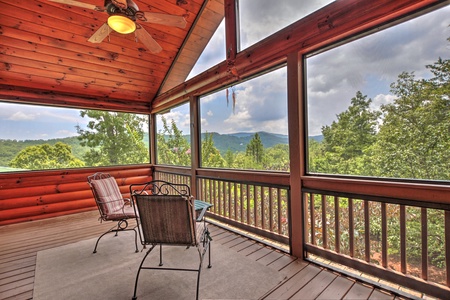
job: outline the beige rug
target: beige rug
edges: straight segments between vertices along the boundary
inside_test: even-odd
[[[134,254],[133,235],[126,233],[115,238],[112,233],[101,239],[97,254],[91,253],[97,239],[93,239],[38,252],[37,259],[33,299],[37,300],[70,299],[131,299],[133,295],[136,273],[145,251]],[[267,267],[213,241],[212,246],[212,269],[207,268],[207,256],[205,258],[201,274],[199,299],[258,299],[277,284],[283,280],[282,275],[274,269]],[[142,270],[139,281],[137,295],[139,299],[195,299],[196,282],[197,272],[182,272],[155,270]],[[186,249],[182,247],[163,247],[164,267],[198,267],[198,251],[194,248]],[[159,259],[159,251],[155,248],[146,260],[145,266],[157,266]]]

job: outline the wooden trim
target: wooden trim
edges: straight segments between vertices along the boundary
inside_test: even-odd
[[[197,185],[196,170],[200,167],[201,159],[201,151],[200,144],[201,146],[200,123],[200,116],[199,97],[190,97],[190,120],[191,152],[191,192],[194,197],[197,197]]]
[[[388,23],[398,20],[398,18],[429,7],[442,4],[440,0],[409,0],[401,1],[381,0],[375,1],[350,0],[346,1],[336,1],[311,14],[237,54],[234,65],[241,79],[252,76],[265,69],[287,61],[287,57],[293,53],[307,53],[318,50],[323,47]],[[154,108],[167,104],[174,105],[179,103],[189,95],[202,95],[239,80],[228,73],[228,62],[224,61],[175,88],[158,96],[153,103]]]
[[[277,173],[261,171],[262,172],[245,170],[238,170],[211,169],[201,168],[196,171],[197,177],[200,178],[209,178],[211,179],[216,178],[221,180],[230,181],[236,181],[249,184],[253,183],[258,184],[263,184],[267,186],[283,186],[289,189],[289,173]]]
[[[304,112],[303,108],[304,102],[302,96],[302,80],[303,66],[300,58],[297,52],[293,52],[288,55],[287,68],[287,76],[288,80],[287,85],[288,117],[290,169],[290,185],[291,189],[290,193],[289,212],[291,244],[291,252],[294,256],[303,257],[304,225],[303,218],[298,216],[304,216],[304,211],[303,198],[301,188],[302,183],[301,178],[305,170],[304,163],[304,150],[302,142],[304,137],[304,125],[303,118]],[[314,223],[310,224],[313,228]]]
[[[238,20],[237,13],[237,0],[225,0],[225,24],[226,46],[225,52],[226,54],[226,59],[230,62],[234,60],[238,51],[238,28],[237,24]]]
[[[314,190],[324,190],[347,193],[348,194],[356,194],[372,196],[412,200],[430,202],[440,204],[450,204],[450,199],[448,196],[450,193],[450,185],[444,185],[425,183],[419,183],[397,182],[385,180],[377,180],[346,178],[325,177],[313,176],[303,176],[301,179],[303,184],[303,188]]]

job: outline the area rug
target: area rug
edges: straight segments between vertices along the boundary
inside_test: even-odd
[[[38,252],[37,257],[33,300],[65,299],[131,299],[133,295],[135,279],[138,268],[146,250],[138,253],[134,252],[134,235],[116,237],[112,235],[103,237],[96,254],[92,253],[96,238]],[[228,248],[212,242],[212,268],[207,268],[207,256],[205,258],[201,274],[199,299],[257,299],[283,280],[282,275],[277,271]],[[138,299],[195,299],[196,282],[197,272],[189,272],[154,270],[142,270],[140,275],[137,293]],[[163,247],[164,267],[173,267],[194,268],[198,267],[199,257],[197,250],[193,248],[187,249],[183,247]],[[145,266],[157,266],[159,261],[159,251],[155,248],[146,260]]]

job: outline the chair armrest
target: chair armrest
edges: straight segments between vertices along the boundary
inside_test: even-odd
[[[201,222],[203,219],[206,212],[208,208],[206,205],[205,207],[203,207],[196,220],[197,222]]]
[[[133,206],[133,203],[130,198],[123,198],[124,203],[125,205],[130,204],[128,205]]]

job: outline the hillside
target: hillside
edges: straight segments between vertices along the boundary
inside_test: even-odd
[[[255,133],[243,133],[221,134],[214,132],[212,133],[207,133],[213,135],[213,141],[216,148],[220,151],[221,155],[224,155],[228,149],[234,152],[242,152],[246,151],[246,147],[247,145],[253,137]],[[272,147],[278,144],[288,144],[288,135],[283,135],[275,134],[264,132],[257,132],[260,136],[261,141],[263,144],[264,148]],[[204,137],[206,133],[202,133],[202,140]]]
[[[82,159],[83,156],[87,149],[81,146],[77,137],[69,137],[65,138],[45,140],[26,140],[22,141],[12,140],[0,140],[0,166],[6,167],[11,160],[23,149],[29,146],[37,145],[46,143],[52,145],[58,142],[61,142],[70,145],[72,148],[72,153],[78,158]],[[213,134],[213,142],[222,155],[224,155],[228,149],[234,152],[244,152],[247,145],[253,137],[255,133],[250,133],[242,132],[230,134],[221,134],[215,132],[206,134]],[[258,132],[264,148],[269,148],[279,144],[288,144],[288,135],[274,134],[266,132]],[[324,136],[314,136],[309,138],[311,138],[321,142]],[[144,141],[148,148],[149,142],[147,136]],[[189,141],[190,136],[188,135],[183,136]],[[202,139],[203,139],[206,133],[202,133]]]

